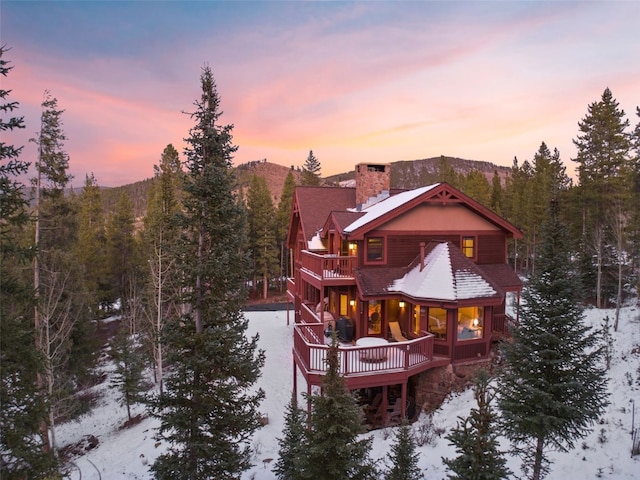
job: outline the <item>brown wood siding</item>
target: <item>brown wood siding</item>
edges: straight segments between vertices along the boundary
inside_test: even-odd
[[[457,246],[459,246],[460,237],[457,235],[400,235],[387,237],[388,246],[387,249],[387,266],[398,267],[405,266],[412,262],[420,253],[420,242],[427,243],[432,240],[443,241],[450,241]]]
[[[506,262],[505,253],[505,237],[502,235],[478,235],[478,255],[477,264],[485,264],[504,263]]]

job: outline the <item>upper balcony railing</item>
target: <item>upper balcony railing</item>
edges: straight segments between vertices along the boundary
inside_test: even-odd
[[[355,269],[357,265],[357,257],[353,256],[343,256],[328,254],[319,254],[303,250],[301,254],[300,264],[303,269],[307,270],[320,279],[334,279],[353,278]]]

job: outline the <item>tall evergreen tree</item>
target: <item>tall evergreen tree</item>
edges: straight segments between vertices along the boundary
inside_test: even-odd
[[[491,193],[489,207],[495,212],[500,215],[504,214],[503,213],[503,189],[501,179],[496,169],[492,178],[491,187]]]
[[[628,183],[630,192],[628,205],[626,207],[629,217],[626,226],[626,230],[629,252],[632,260],[631,271],[638,272],[640,265],[640,107],[636,107],[635,111],[638,122],[631,133],[630,138],[632,149]],[[636,290],[640,292],[640,276],[636,275],[634,279],[636,283]]]
[[[530,225],[530,207],[529,203],[532,181],[534,174],[530,163],[526,159],[520,167],[517,158],[514,158],[510,174],[507,178],[504,192],[505,202],[505,206],[504,213],[506,218],[518,226],[525,232]],[[513,261],[514,267],[517,271],[526,270],[530,267],[530,256],[529,247],[526,242],[513,242],[513,251],[509,254]]]
[[[286,245],[292,202],[296,184],[291,169],[287,174],[276,212],[277,217],[276,240],[280,248],[280,259],[281,271],[280,280],[284,277],[293,275],[288,268],[288,250]],[[282,282],[279,289],[282,291]]]
[[[468,418],[460,418],[456,426],[446,437],[455,448],[458,455],[455,459],[443,459],[444,463],[454,473],[447,475],[450,480],[498,480],[506,478],[511,475],[502,452],[499,451],[498,436],[498,417],[491,404],[495,396],[495,391],[490,387],[488,374],[484,370],[480,370],[474,384],[474,395],[478,408],[472,408]]]
[[[318,159],[314,155],[311,149],[307,158],[303,166],[301,180],[301,184],[307,186],[319,186],[321,183],[320,173],[321,169],[321,165]]]
[[[461,177],[451,165],[448,160],[444,155],[441,155],[438,163],[437,176],[437,182],[445,182],[456,188],[460,187]],[[427,183],[423,183],[426,185]]]
[[[111,346],[111,353],[115,363],[115,367],[110,386],[118,391],[121,400],[121,404],[125,406],[127,411],[128,419],[131,420],[131,405],[138,403],[142,400],[142,395],[145,385],[143,373],[145,364],[141,347],[135,335],[131,335],[128,328],[125,324],[121,324]]]
[[[111,296],[113,303],[120,299],[122,314],[129,315],[130,306],[128,302],[131,297],[130,293],[135,281],[135,273],[140,266],[141,260],[135,235],[135,221],[130,198],[126,190],[122,190],[114,211],[107,220],[105,229],[107,252],[107,261],[109,266],[112,291]]]
[[[78,221],[78,240],[76,248],[77,259],[84,269],[85,286],[90,294],[91,310],[97,315],[108,306],[110,295],[109,273],[107,271],[107,259],[104,246],[106,242],[104,212],[100,188],[93,174],[85,176],[85,183],[78,199],[79,206]]]
[[[0,341],[0,477],[9,479],[42,478],[56,471],[56,458],[48,447],[47,439],[41,436],[41,425],[46,424],[47,410],[45,399],[37,381],[37,374],[45,369],[40,352],[33,348],[35,338],[33,325],[24,319],[32,318],[33,306],[33,297],[31,285],[24,282],[22,272],[26,263],[30,260],[28,253],[31,249],[18,240],[29,219],[24,188],[18,177],[27,173],[30,164],[19,159],[22,148],[5,142],[12,130],[24,128],[24,117],[12,116],[6,120],[3,115],[0,121],[0,218]],[[0,112],[11,115],[19,108],[19,103],[8,99],[10,91],[0,88]],[[0,74],[5,78],[12,68],[4,56],[8,49],[0,45]]]
[[[245,218],[243,208],[236,198],[231,166],[232,155],[236,148],[232,143],[232,125],[219,125],[220,100],[210,67],[204,67],[201,77],[202,95],[195,103],[196,111],[191,115],[195,122],[186,141],[185,153],[187,170],[183,211],[179,219],[182,230],[178,252],[176,276],[180,279],[186,313],[179,319],[165,324],[165,337],[169,350],[168,362],[173,365],[165,383],[165,391],[153,403],[154,411],[160,418],[158,439],[168,442],[168,451],[158,457],[152,468],[158,479],[236,479],[249,467],[251,450],[248,440],[261,423],[258,407],[265,393],[253,387],[264,363],[264,352],[257,348],[258,337],[246,338],[248,322],[241,311],[246,297],[242,286],[247,274],[247,256],[242,249]]]
[[[553,198],[562,199],[561,195],[568,190],[572,182],[566,174],[566,169],[561,160],[559,151],[555,148],[553,154],[543,141],[538,150],[534,155],[532,164],[533,174],[531,185],[525,192],[528,196],[527,203],[529,213],[528,217],[529,221],[525,231],[526,241],[529,246],[531,265],[530,271],[534,274],[537,254],[537,248],[540,241],[540,228],[547,220],[549,212],[548,206]]]
[[[249,225],[249,243],[253,261],[254,279],[258,278],[262,279],[262,298],[267,298],[269,281],[272,276],[277,272],[278,250],[276,243],[276,223],[274,223],[275,212],[270,192],[265,178],[253,175],[247,194],[247,202]]]
[[[163,380],[164,358],[162,332],[166,319],[170,317],[177,318],[179,314],[178,297],[178,286],[173,274],[175,263],[172,257],[172,247],[176,242],[178,232],[174,220],[180,209],[182,170],[177,150],[170,143],[163,151],[159,165],[154,166],[155,176],[150,189],[147,213],[144,220],[144,242],[152,278],[149,294],[150,299],[148,303],[154,305],[149,315],[149,325],[152,355],[155,363],[156,380],[159,384],[160,393],[163,393]]]
[[[292,397],[287,407],[285,414],[285,426],[283,432],[283,437],[278,439],[279,451],[279,457],[276,462],[273,470],[279,480],[303,480],[304,477],[301,470],[302,460],[306,454],[306,437],[307,427],[306,423],[307,413],[303,410],[299,408],[295,394],[292,394]]]
[[[473,169],[467,173],[467,174],[461,181],[461,190],[466,194],[473,198],[473,199],[486,206],[490,205],[491,197],[491,186],[485,175],[480,170]]]
[[[36,335],[36,348],[44,355],[45,367],[42,376],[47,388],[49,411],[49,429],[51,446],[55,448],[55,423],[57,418],[70,416],[77,412],[78,404],[74,392],[75,388],[85,380],[93,364],[93,352],[89,334],[91,327],[90,319],[87,314],[87,298],[82,269],[74,255],[77,239],[77,203],[74,196],[65,194],[72,177],[68,172],[69,157],[64,148],[66,137],[63,128],[62,116],[65,111],[59,109],[57,101],[47,90],[42,103],[41,130],[33,141],[38,147],[38,159],[36,163],[36,177],[33,181],[35,192],[35,232],[36,254],[34,258],[34,290],[36,297],[35,319]]]
[[[372,439],[368,438],[359,439],[358,435],[363,433],[362,420],[362,412],[354,395],[347,389],[343,378],[340,374],[339,352],[335,335],[327,353],[327,371],[322,384],[322,394],[310,396],[311,410],[306,448],[306,456],[301,460],[303,478],[323,480],[360,480],[377,478],[377,470],[374,463],[369,457]]]
[[[538,265],[524,292],[519,325],[514,327],[512,340],[504,344],[504,368],[499,379],[499,407],[502,413],[504,431],[523,460],[523,468],[533,480],[539,480],[547,474],[549,461],[546,453],[549,448],[565,451],[573,448],[577,440],[585,436],[607,404],[606,380],[602,356],[603,347],[599,341],[600,335],[584,325],[582,307],[577,303],[579,290],[572,269],[566,227],[559,217],[558,204],[553,200],[549,219],[543,229]]]
[[[611,243],[607,220],[611,214],[611,208],[624,203],[628,197],[630,190],[629,179],[631,142],[626,130],[630,123],[607,87],[600,100],[589,105],[587,115],[578,124],[580,133],[573,141],[577,149],[577,156],[574,160],[578,165],[579,190],[583,213],[582,217],[584,241],[583,245],[589,249],[586,254],[596,259],[595,272],[596,285],[594,286],[597,308],[605,307],[606,293],[607,289],[612,287],[605,282],[610,278],[616,278],[606,274],[609,261],[607,257],[609,247]]]
[[[387,469],[384,475],[384,480],[418,480],[425,477],[418,466],[418,461],[419,455],[417,451],[417,444],[410,427],[408,423],[403,422],[396,432],[395,437],[395,442],[392,444],[391,449],[387,456]]]

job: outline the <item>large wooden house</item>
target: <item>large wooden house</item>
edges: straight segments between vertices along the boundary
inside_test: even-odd
[[[406,191],[390,190],[390,165],[360,164],[356,166],[355,188],[333,187],[297,187],[294,196],[288,236],[292,268],[286,287],[294,317],[294,387],[297,391],[297,371],[302,372],[308,391],[321,384],[326,368],[326,351],[333,335],[339,339],[341,369],[349,388],[361,390],[369,412],[369,423],[377,426],[396,422],[414,408],[421,375],[430,370],[462,363],[487,361],[494,341],[506,332],[508,321],[504,302],[508,292],[520,293],[522,283],[507,262],[507,240],[521,238],[523,233],[512,224],[448,184],[440,183]]]

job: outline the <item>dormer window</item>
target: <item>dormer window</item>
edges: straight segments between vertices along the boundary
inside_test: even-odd
[[[381,237],[368,237],[366,243],[367,249],[366,253],[368,262],[380,262],[384,260],[384,239]]]

